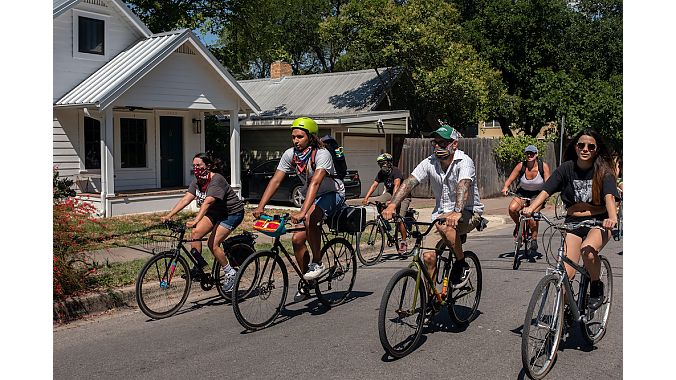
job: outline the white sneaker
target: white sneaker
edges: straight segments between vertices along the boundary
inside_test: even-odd
[[[313,280],[319,277],[324,274],[326,270],[323,265],[324,264],[318,263],[320,264],[314,263],[310,263],[307,271],[304,275],[303,278],[306,280]]]
[[[236,271],[233,271],[229,273],[224,275],[222,289],[225,293],[231,291],[235,283]]]
[[[401,240],[400,243],[398,252],[399,254],[403,254],[407,253],[408,249],[408,244],[406,240]]]

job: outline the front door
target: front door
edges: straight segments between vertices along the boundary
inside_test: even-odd
[[[178,187],[183,185],[183,154],[182,149],[183,145],[182,136],[182,132],[183,118],[174,116],[160,116],[160,156],[161,178],[161,187]]]

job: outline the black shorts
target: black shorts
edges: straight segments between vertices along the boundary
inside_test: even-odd
[[[531,200],[538,196],[541,191],[533,191],[525,190],[520,188],[518,189],[517,189],[515,193],[520,196],[523,197],[530,198]]]
[[[608,212],[605,213],[589,216],[573,217],[575,216],[566,216],[563,223],[579,223],[588,220],[596,219],[599,220],[603,220],[608,218]],[[596,227],[581,227],[574,230],[568,231],[571,233],[583,239],[587,236],[590,230]]]

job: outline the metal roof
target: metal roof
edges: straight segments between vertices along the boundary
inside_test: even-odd
[[[85,106],[89,105],[101,108],[105,108],[114,102],[117,98],[160,63],[176,49],[187,41],[191,41],[193,45],[232,88],[249,108],[258,113],[260,109],[256,103],[237,82],[227,70],[216,59],[191,31],[187,29],[175,31],[157,34],[138,42],[119,54],[65,95],[56,102],[54,106]]]
[[[354,114],[372,111],[380,102],[384,96],[384,87],[390,87],[400,70],[394,68],[378,68],[382,81],[373,69],[356,71],[321,74],[290,76],[274,80],[268,79],[246,80],[238,81],[242,86],[260,106],[262,111],[258,117],[288,117],[296,115],[311,116],[328,116],[346,114]]]

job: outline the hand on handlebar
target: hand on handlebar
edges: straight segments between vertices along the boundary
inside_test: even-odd
[[[189,228],[194,228],[196,226],[197,222],[196,220],[191,220],[193,221],[186,222],[186,227]]]
[[[252,211],[252,214],[255,219],[257,219],[262,215],[264,214],[264,209],[258,207]]]
[[[608,218],[606,219],[604,219],[602,224],[603,228],[610,230],[616,227],[617,224],[617,220],[616,220]]]
[[[503,188],[501,191],[504,196],[508,196],[509,194],[509,190],[507,188]]]
[[[391,220],[396,211],[396,206],[392,203],[386,207],[382,212],[381,214],[385,220]]]
[[[529,206],[526,206],[528,207],[524,207],[521,211],[521,215],[522,214],[526,216],[530,216],[532,215],[534,211],[533,207]]]
[[[292,223],[297,224],[305,220],[306,216],[306,214],[302,212],[301,212],[291,215],[290,220],[291,218]]]
[[[367,197],[363,199],[362,202],[363,205],[368,205],[368,202],[369,198]]]

